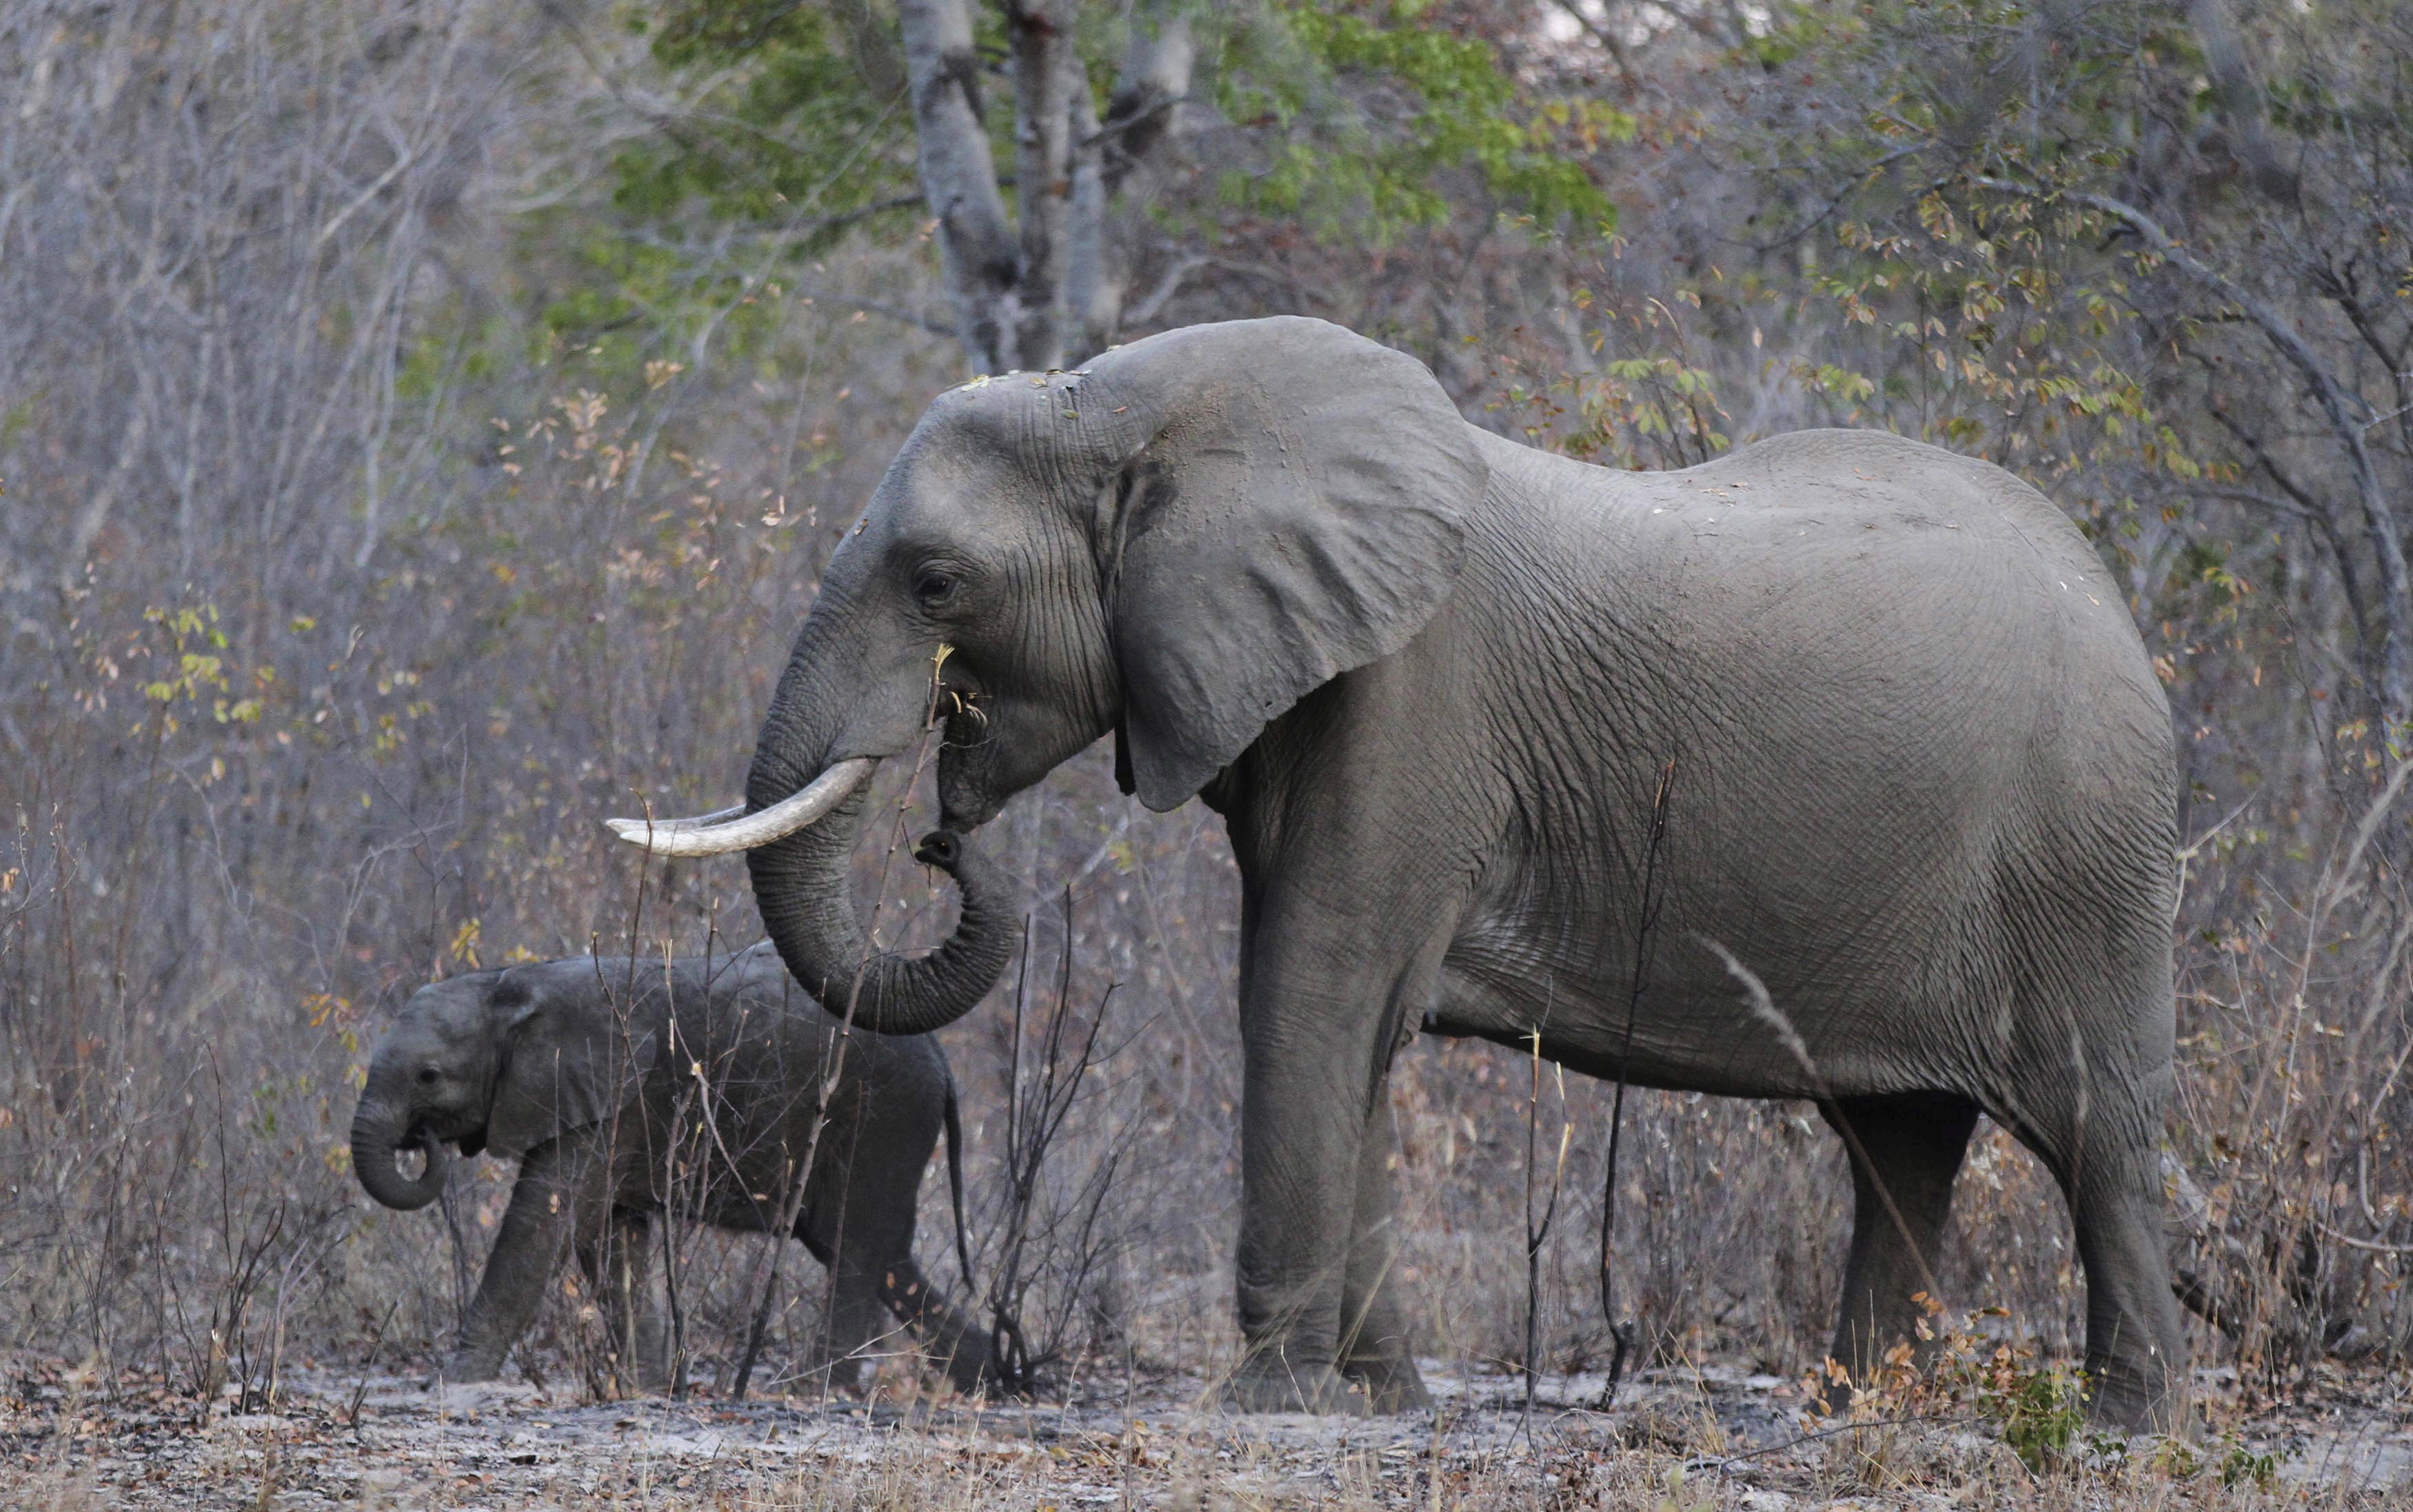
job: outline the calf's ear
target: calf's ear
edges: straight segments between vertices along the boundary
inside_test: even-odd
[[[572,1131],[605,1123],[632,1101],[659,1056],[654,994],[614,990],[622,985],[602,980],[609,972],[571,984],[540,979],[532,973],[506,972],[491,1002],[498,1017],[502,1054],[484,1143],[497,1157],[518,1160],[531,1149]]]

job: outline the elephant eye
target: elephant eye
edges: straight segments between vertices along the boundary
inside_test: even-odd
[[[439,1072],[434,1067],[422,1068],[418,1075],[418,1080],[421,1085],[434,1085],[439,1078]]]
[[[926,568],[917,574],[914,584],[915,594],[924,605],[933,607],[943,604],[955,595],[957,580],[950,573],[941,569]]]

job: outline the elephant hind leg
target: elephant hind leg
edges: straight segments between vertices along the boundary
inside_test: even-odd
[[[860,1236],[847,1232],[842,1193],[837,1202],[808,1202],[795,1230],[809,1253],[828,1268],[827,1306],[815,1348],[814,1372],[829,1389],[855,1387],[863,1383],[867,1364],[889,1348],[891,1332],[881,1300],[881,1268],[862,1259],[866,1251],[879,1252],[881,1235]]]
[[[2043,1139],[2020,1132],[2058,1179],[2068,1205],[2087,1289],[2086,1369],[2092,1418],[2119,1431],[2187,1432],[2185,1348],[2179,1301],[2171,1282],[2165,1220],[2166,1204],[2154,1121],[2140,1106],[2081,1109],[2061,1139]]]
[[[1904,1342],[1916,1344],[1916,1325],[1925,1311],[1916,1298],[1922,1293],[1938,1301],[1934,1278],[1950,1208],[1952,1188],[1979,1110],[1975,1104],[1944,1094],[1841,1099],[1821,1108],[1849,1149],[1855,1197],[1854,1225],[1831,1356],[1857,1384],[1874,1380],[1888,1352]]]
[[[2078,1247],[2087,1280],[2087,1368],[2095,1419],[2122,1430],[2178,1433],[2184,1428],[2184,1347],[2179,1306],[2169,1280],[2163,1217],[2164,1196],[2158,1162],[2149,1149],[2144,1159],[2116,1163],[2099,1161],[2081,1173],[2069,1191]]]
[[[910,1256],[881,1269],[880,1297],[896,1319],[911,1332],[929,1359],[942,1369],[959,1390],[970,1395],[999,1387],[991,1342],[987,1335],[943,1293],[932,1285]]]
[[[2138,1072],[2134,1048],[2113,1042],[2104,1053],[2075,1040],[2059,1078],[2039,1075],[2028,1080],[2052,1090],[2006,1123],[2052,1173],[2067,1203],[2087,1289],[2086,1364],[2091,1418],[2116,1431],[2188,1432],[2186,1355],[2181,1311],[2170,1275],[2160,1148],[2163,1111],[2169,1093],[2168,1065]]]
[[[614,1368],[627,1385],[640,1390],[659,1390],[668,1386],[669,1371],[662,1323],[652,1296],[650,1216],[640,1209],[614,1206],[608,1221],[580,1238],[576,1256],[605,1322]]]

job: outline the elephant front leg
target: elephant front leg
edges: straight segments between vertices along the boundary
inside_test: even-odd
[[[1385,1086],[1378,1086],[1358,1154],[1354,1224],[1350,1238],[1342,1300],[1339,1367],[1344,1377],[1366,1393],[1375,1412],[1392,1413],[1424,1408],[1430,1403],[1410,1348],[1406,1311],[1400,1296],[1396,1217],[1396,1128]]]
[[[1306,822],[1269,837],[1260,820],[1236,811],[1227,818],[1243,879],[1239,1020],[1243,1045],[1242,1206],[1236,1281],[1245,1347],[1228,1399],[1245,1411],[1366,1412],[1377,1402],[1405,1404],[1421,1394],[1396,1306],[1389,1159],[1393,1134],[1384,1085],[1404,1027],[1418,1023],[1436,999],[1445,953],[1464,907],[1465,867],[1433,863],[1447,848],[1447,818],[1419,809],[1413,793],[1369,813],[1357,794],[1329,793],[1296,815]]]
[[[1335,1007],[1317,1014],[1293,999],[1275,1006],[1256,1002],[1244,1016],[1243,1201],[1236,1269],[1238,1312],[1245,1341],[1245,1354],[1228,1391],[1232,1403],[1245,1411],[1366,1412],[1370,1401],[1340,1370],[1344,1314],[1370,1103],[1375,1096],[1379,998],[1349,1014]],[[1366,1294],[1378,1330],[1390,1327],[1380,1304],[1384,1226],[1370,1232]]]
[[[486,1382],[497,1376],[509,1353],[533,1319],[550,1282],[570,1244],[579,1204],[579,1164],[554,1144],[530,1152],[522,1163],[521,1172],[455,1347],[442,1371],[452,1382]]]

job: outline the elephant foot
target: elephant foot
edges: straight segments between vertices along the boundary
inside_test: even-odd
[[[965,1397],[998,1397],[1008,1394],[986,1351],[974,1351],[968,1345],[961,1351],[951,1354],[932,1353],[931,1358],[956,1390]]]
[[[1279,1352],[1267,1352],[1245,1363],[1225,1387],[1223,1401],[1227,1409],[1247,1413],[1302,1413],[1321,1415],[1364,1416],[1375,1410],[1367,1391],[1327,1364],[1290,1364]]]
[[[446,1362],[436,1378],[429,1383],[431,1386],[439,1382],[449,1385],[469,1385],[494,1382],[500,1374],[503,1361],[499,1355],[489,1356],[486,1351],[464,1351],[455,1352]]]
[[[1412,1357],[1384,1356],[1344,1359],[1340,1371],[1354,1388],[1364,1392],[1374,1414],[1387,1415],[1429,1409],[1432,1402]]]
[[[2193,1425],[2184,1396],[2168,1377],[2155,1373],[2099,1366],[2091,1371],[2086,1414],[2091,1429],[2128,1435],[2158,1435],[2183,1439],[2191,1437]]]
[[[807,1378],[821,1395],[855,1392],[862,1389],[870,1371],[871,1361],[854,1353],[838,1354],[834,1352],[821,1354],[807,1366]]]

